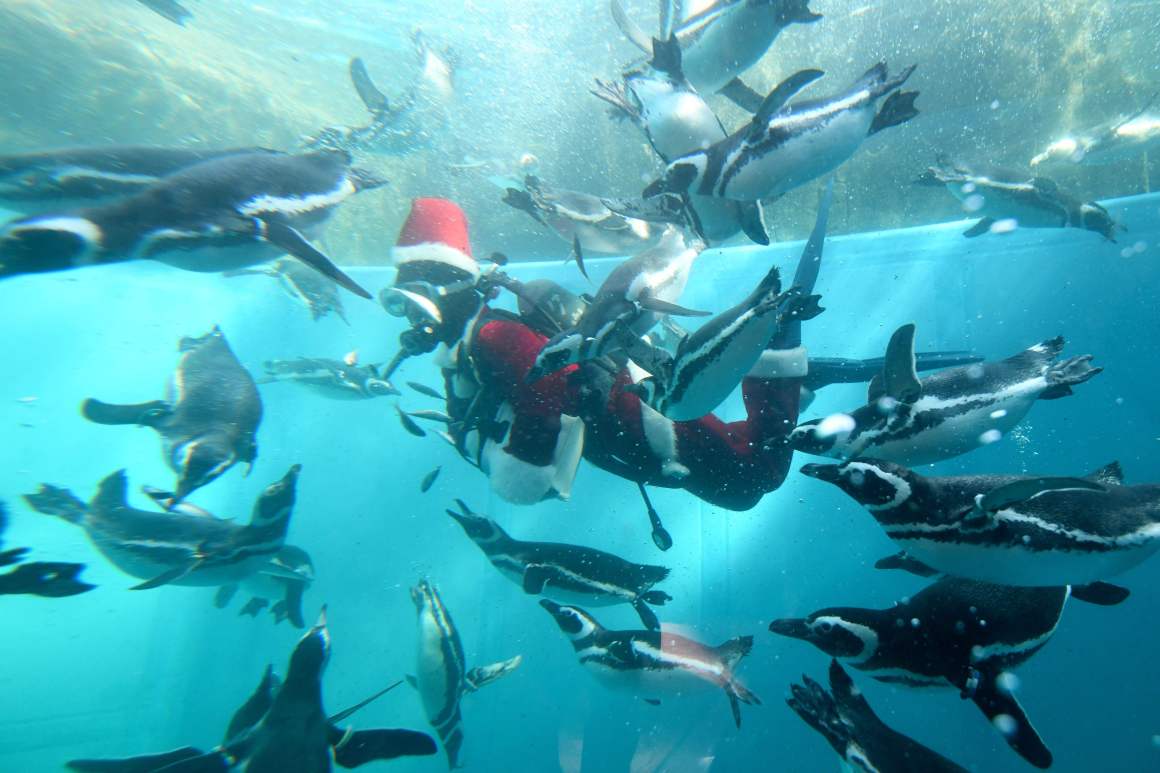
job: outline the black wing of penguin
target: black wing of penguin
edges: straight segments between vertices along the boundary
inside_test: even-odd
[[[16,565],[12,570],[0,575],[0,595],[33,595],[45,597],[64,597],[84,593],[97,587],[77,579],[86,564],[55,562],[39,562],[21,563],[29,548],[13,548],[0,551],[0,567]],[[7,527],[8,513],[4,502],[0,500],[0,547],[3,546],[3,534]]]
[[[245,764],[247,773],[322,773],[330,770],[331,759],[343,768],[354,768],[370,762],[406,756],[428,756],[437,753],[434,741],[425,733],[402,729],[342,730],[337,724],[402,683],[397,682],[353,706],[328,718],[322,708],[321,679],[329,653],[329,641],[324,608],[317,624],[304,635],[291,655],[286,681],[282,683],[268,666],[256,690],[231,717],[222,745],[208,752],[189,746],[162,753],[119,759],[81,759],[67,762],[68,769],[98,773],[224,773]]]

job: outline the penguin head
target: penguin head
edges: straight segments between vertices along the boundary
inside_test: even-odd
[[[576,295],[554,281],[546,279],[537,279],[523,283],[517,298],[521,319],[534,330],[546,336],[552,336],[562,331],[575,327],[587,306],[580,296]]]
[[[859,459],[841,464],[807,464],[800,470],[805,475],[834,484],[871,512],[893,511],[899,508],[915,509],[923,506],[928,487],[923,478],[907,468],[887,461],[872,459]]]
[[[197,489],[213,481],[236,463],[239,459],[229,439],[223,435],[208,434],[174,446],[172,454],[172,462],[179,475],[175,493],[175,503],[180,501]]]
[[[0,276],[63,270],[85,264],[100,250],[103,235],[99,226],[91,220],[82,217],[45,215],[19,219],[0,230]]]
[[[827,608],[813,613],[805,618],[775,619],[769,626],[770,631],[776,634],[807,641],[832,657],[865,661],[874,655],[878,647],[878,635],[866,619],[868,610],[853,608]]]
[[[636,395],[643,403],[658,409],[665,396],[666,392],[664,384],[652,376],[646,376],[637,382],[626,386],[623,391]]]
[[[292,684],[304,679],[315,680],[320,678],[329,658],[330,652],[330,639],[326,617],[326,606],[322,607],[318,621],[300,640],[292,653],[287,673],[287,683]]]
[[[495,521],[488,517],[471,511],[461,500],[457,500],[460,506],[460,512],[450,509],[446,510],[447,514],[456,520],[472,540],[481,546],[500,541],[507,536],[503,530]]]
[[[791,431],[787,441],[794,450],[813,455],[827,455],[836,445],[840,437],[839,433],[823,431],[822,425],[823,419],[816,419],[801,423]]]
[[[537,355],[535,362],[525,377],[525,383],[531,384],[563,368],[578,362],[580,358],[580,351],[586,338],[579,332],[573,330],[556,335],[545,344]]]
[[[430,581],[425,578],[421,578],[417,585],[412,587],[410,591],[412,600],[416,607],[417,611],[421,614],[428,608],[437,608],[443,606],[436,589]]]
[[[266,487],[255,503],[251,522],[255,524],[269,524],[288,520],[292,512],[296,498],[296,484],[302,465],[294,464],[288,471],[282,479]]]
[[[548,599],[540,599],[540,605],[552,615],[561,631],[574,641],[580,641],[588,638],[596,632],[602,629],[599,623],[586,612],[578,607],[560,605]]]
[[[1105,208],[1095,203],[1083,203],[1080,208],[1080,214],[1081,224],[1084,229],[1095,231],[1114,243],[1116,242],[1115,235],[1118,228],[1122,230],[1121,226],[1114,220]]]

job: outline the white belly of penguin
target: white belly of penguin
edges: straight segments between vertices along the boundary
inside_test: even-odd
[[[866,137],[874,116],[872,105],[856,109],[845,110],[819,126],[804,130],[758,158],[752,159],[727,181],[724,189],[716,192],[722,197],[746,201],[752,201],[777,197],[835,169],[855,154]],[[729,169],[739,149],[726,161],[725,170]]]
[[[1065,224],[1067,217],[1066,211],[1051,206],[1045,202],[1041,205],[1035,205],[1019,197],[1015,197],[998,190],[982,187],[964,190],[964,183],[948,183],[949,191],[962,201],[975,196],[981,197],[982,206],[971,212],[972,216],[1000,219],[1010,218],[1015,220],[1019,226],[1036,228],[1045,227],[1059,227]],[[980,201],[976,198],[971,201]]]
[[[1021,586],[1046,586],[1081,585],[1108,579],[1137,565],[1160,549],[1160,540],[1105,552],[1067,551],[1038,551],[1016,546],[986,546],[897,539],[896,543],[909,554],[932,567],[954,576],[990,583]]]
[[[672,92],[661,98],[642,100],[645,107],[643,117],[650,140],[657,152],[668,159],[703,150],[726,135],[709,107],[698,95],[685,92]]]
[[[678,695],[693,690],[708,688],[717,688],[724,680],[720,666],[697,666],[695,670],[687,668],[646,669],[618,670],[594,661],[587,661],[583,664],[602,684],[610,689],[644,697],[651,697],[663,695]]]
[[[462,687],[462,675],[453,663],[447,663],[444,656],[442,631],[431,615],[425,614],[420,617],[420,641],[416,664],[416,680],[425,711],[429,719],[433,721],[441,715],[450,714],[449,708],[458,702]]]
[[[93,543],[106,558],[121,571],[133,577],[143,580],[149,580],[175,568],[181,564],[151,560],[139,550],[129,547],[118,541],[105,539],[95,534],[90,534]],[[237,582],[251,575],[269,562],[274,552],[264,555],[249,557],[225,566],[211,565],[205,568],[197,569],[168,584],[191,587],[210,587]],[[192,563],[195,559],[192,551],[188,552],[188,562]]]
[[[564,605],[584,607],[593,606],[610,606],[623,603],[631,603],[636,596],[630,591],[607,584],[600,589],[594,588],[592,592],[585,592],[569,589],[562,589],[548,581],[539,595]],[[514,563],[510,565],[503,562],[493,562],[503,575],[522,588],[524,572],[522,565]]]

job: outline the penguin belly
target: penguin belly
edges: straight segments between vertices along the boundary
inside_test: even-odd
[[[416,680],[420,696],[429,721],[439,729],[455,712],[463,686],[462,664],[456,664],[448,661],[448,657],[454,657],[451,642],[445,642],[440,628],[431,615],[423,614],[420,623],[420,643],[416,666]]]
[[[651,668],[615,668],[593,661],[588,661],[583,664],[602,686],[619,693],[629,694],[644,698],[682,695],[688,691],[709,688],[719,689],[720,685],[692,671],[682,668],[655,669]]]
[[[682,70],[686,78],[700,93],[711,94],[720,90],[734,78],[757,63],[770,47],[782,29],[777,20],[775,3],[754,3],[746,2],[726,11],[729,17],[707,25],[682,52]]]
[[[706,149],[710,145],[725,138],[725,134],[712,111],[699,95],[683,91],[675,91],[653,100],[646,93],[641,100],[646,106],[643,117],[650,140],[657,152],[667,159]]]
[[[853,156],[867,136],[874,116],[873,104],[864,107],[843,111],[818,126],[801,128],[781,144],[745,164],[725,185],[725,189],[717,193],[722,197],[745,201],[751,201],[774,198],[832,171]],[[742,152],[749,152],[750,146],[747,142]]]
[[[90,532],[90,539],[102,555],[119,570],[133,577],[143,580],[150,580],[181,565],[190,564],[195,560],[191,549],[184,547],[166,548],[162,545],[148,545],[144,547],[136,547],[113,538]],[[245,558],[225,566],[211,565],[203,569],[197,569],[167,584],[190,587],[214,587],[238,582],[253,574],[266,564],[274,554],[270,553]]]
[[[273,260],[285,254],[285,250],[268,243],[255,241],[232,245],[219,245],[200,247],[188,250],[167,250],[150,256],[150,259],[187,271],[209,273],[234,270]]]
[[[972,189],[968,192],[963,190],[964,183],[948,183],[948,188],[955,197],[964,202],[976,196],[981,197],[982,206],[969,213],[973,217],[988,217],[996,219],[1015,219],[1019,226],[1035,228],[1058,227],[1065,226],[1068,219],[1066,210],[1033,203],[1024,198],[1008,195],[1002,191],[984,186]]]
[[[953,576],[1003,585],[1044,587],[1048,586],[1083,585],[1111,578],[1141,563],[1160,549],[1160,533],[1151,543],[1105,551],[1055,550],[1034,550],[1035,538],[1030,536],[1027,546],[1003,545],[980,546],[976,544],[936,542],[930,540],[891,538],[904,550],[927,565]]]

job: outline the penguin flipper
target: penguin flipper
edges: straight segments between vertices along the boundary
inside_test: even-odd
[[[238,755],[234,754],[232,750],[229,755],[221,750],[214,750],[208,753],[182,760],[176,762],[157,769],[153,773],[228,773],[234,768],[229,759],[237,759]]]
[[[367,299],[372,299],[371,294],[335,265],[332,260],[308,242],[303,235],[291,226],[274,219],[263,220],[265,224],[264,235],[265,240],[283,250],[351,292]]]
[[[333,740],[337,731],[340,737],[337,742],[332,741],[335,762],[342,767],[351,769],[376,760],[388,760],[404,756],[425,756],[434,755],[437,751],[437,747],[433,739],[425,733],[403,729],[375,729],[345,732],[332,725],[330,733]]]
[[[760,93],[751,88],[737,77],[735,77],[718,90],[718,93],[731,101],[746,112],[755,113],[760,109],[763,102],[763,98]]]
[[[1021,480],[995,488],[978,499],[976,503],[976,510],[986,513],[993,513],[1010,505],[1025,501],[1043,493],[1064,490],[1083,490],[1099,492],[1105,491],[1106,487],[1097,482],[1073,477],[1037,477]]]
[[[239,589],[236,583],[221,585],[215,593],[214,600],[215,607],[219,609],[223,609],[228,606],[233,597]]]
[[[301,629],[305,627],[305,623],[302,610],[302,603],[307,584],[306,582],[289,581],[285,583],[286,591],[283,601],[283,611],[291,623],[296,628]]]
[[[963,233],[963,236],[967,238],[974,238],[987,233],[995,222],[994,218],[984,217]]]
[[[887,347],[883,368],[883,386],[886,395],[902,403],[913,403],[922,395],[922,386],[917,374],[914,347],[914,339],[916,328],[915,323],[908,323],[899,327],[892,336]]]
[[[652,53],[651,38],[637,25],[629,18],[623,6],[619,0],[611,0],[610,6],[613,19],[617,26],[629,41],[651,57]]]
[[[1130,589],[1102,581],[1098,581],[1084,585],[1071,585],[1071,596],[1080,601],[1101,606],[1112,606],[1120,604],[1130,596]]]
[[[914,558],[903,550],[895,554],[880,559],[873,565],[877,569],[891,570],[898,569],[920,577],[931,577],[940,573],[939,571]]]
[[[389,100],[375,85],[371,79],[362,58],[356,57],[350,60],[349,67],[349,74],[353,85],[359,97],[369,111],[373,113],[387,112],[389,108]]]
[[[56,598],[77,595],[90,591],[97,586],[79,580],[78,575],[85,569],[85,564],[57,562],[33,562],[19,565],[14,569],[0,577],[0,595],[33,595],[43,597]]]
[[[816,69],[804,69],[789,76],[780,83],[766,96],[753,117],[749,126],[748,137],[755,138],[764,132],[771,118],[780,110],[798,93],[824,75],[823,71]]]
[[[402,684],[405,680],[398,680],[358,703],[328,718],[331,728],[330,733],[337,731],[341,733],[346,733],[335,726],[379,698]],[[408,676],[408,681],[412,678]]]
[[[540,595],[543,591],[549,580],[556,574],[551,567],[540,564],[530,564],[525,567],[522,581],[522,585],[524,592],[530,595]]]
[[[752,242],[762,245],[768,245],[770,241],[764,220],[762,207],[759,201],[738,202],[738,222],[742,230]]]
[[[151,589],[174,582],[184,577],[197,569],[204,559],[198,558],[193,561],[173,568],[139,584],[131,587],[131,590],[146,590]]]
[[[647,605],[643,599],[637,598],[632,605],[643,623],[648,630],[660,630],[661,626],[658,618],[654,611]]]
[[[248,698],[234,713],[227,727],[225,738],[226,742],[237,739],[260,722],[273,703],[274,695],[280,684],[279,678],[274,674],[272,666],[267,665],[259,684]]]
[[[81,410],[83,417],[95,423],[109,425],[138,425],[156,428],[172,414],[172,405],[166,401],[158,400],[137,404],[110,404],[89,397],[82,403]]]
[[[1050,767],[1053,761],[1053,755],[1035,729],[1021,706],[1012,694],[1000,690],[996,683],[996,673],[987,673],[980,679],[972,697],[974,702],[993,724],[997,724],[1008,744],[1022,757],[1037,768],[1044,769]],[[997,719],[1003,715],[1007,719]]]
[[[65,766],[71,770],[92,773],[153,773],[173,764],[203,756],[206,753],[193,747],[182,747],[168,752],[117,759],[81,759],[68,761]]]
[[[466,692],[473,692],[488,684],[493,682],[515,670],[522,661],[522,655],[517,655],[507,660],[480,667],[473,668],[466,675]]]
[[[690,316],[701,317],[710,316],[712,312],[690,309],[664,300],[649,296],[643,296],[638,302],[642,308],[657,313],[681,316]]]

